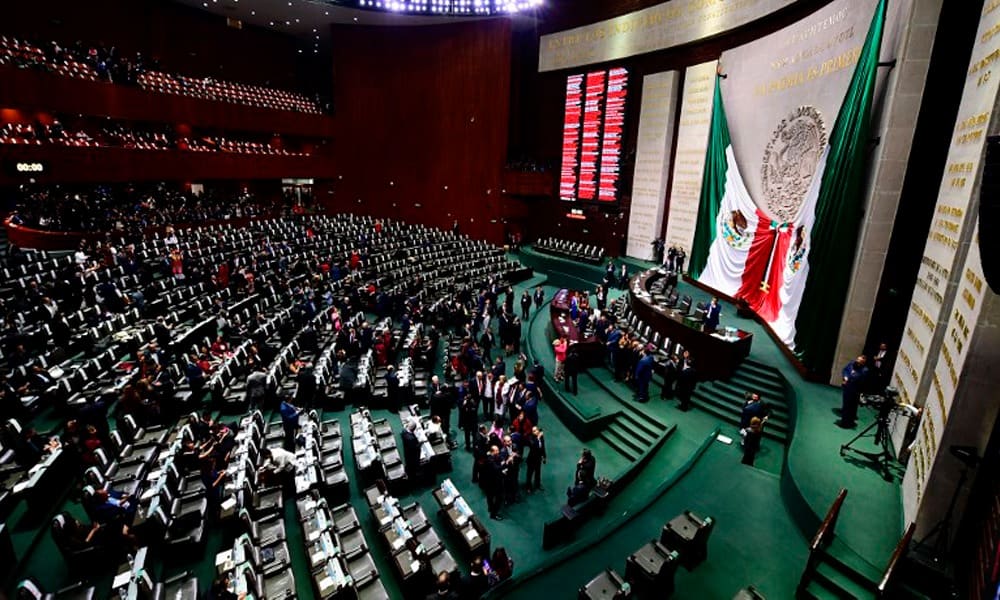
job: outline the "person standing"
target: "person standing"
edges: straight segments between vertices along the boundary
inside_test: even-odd
[[[537,286],[535,290],[533,297],[536,309],[540,309],[544,301],[545,297],[544,292],[541,286]]]
[[[743,443],[743,453],[742,464],[753,466],[756,455],[760,449],[761,441],[763,420],[758,417],[753,417],[750,421]]]
[[[520,301],[521,311],[522,315],[522,319],[526,321],[529,318],[530,310],[532,303],[532,299],[527,289],[523,291]]]
[[[718,328],[721,314],[721,305],[720,305],[717,297],[713,297],[710,304],[706,309],[706,314],[704,320],[704,331],[708,333],[713,333]]]
[[[490,518],[499,521],[504,519],[499,513],[503,503],[503,467],[498,446],[494,445],[490,447],[480,478],[483,489],[486,496]]]
[[[861,355],[843,368],[842,373],[842,397],[841,418],[838,425],[844,428],[852,428],[856,425],[857,412],[860,396],[868,382],[869,370],[867,366],[867,359],[866,355]]]
[[[480,424],[474,440],[473,449],[473,460],[472,483],[480,483],[481,487],[484,485],[481,482],[482,474],[485,467],[485,463],[488,458],[489,446],[489,438],[488,427],[484,424]]]
[[[685,350],[681,362],[676,384],[677,394],[679,398],[679,407],[682,411],[686,411],[690,409],[690,401],[697,382],[697,374],[692,361],[689,351]]]
[[[400,407],[400,396],[399,398],[400,383],[398,375],[393,365],[389,365],[385,376],[387,395],[387,399],[390,411],[398,411]]]
[[[661,390],[661,399],[672,399],[675,394],[675,384],[678,376],[679,366],[679,359],[676,354],[672,354],[664,364],[663,383]]]
[[[478,422],[478,414],[479,402],[478,397],[468,392],[464,397],[460,406],[460,426],[464,432],[465,448],[468,451],[472,449]]]
[[[581,362],[578,350],[575,344],[571,344],[566,353],[564,364],[565,386],[565,391],[574,395],[578,394],[577,377],[581,367]]]
[[[637,401],[641,403],[649,402],[649,385],[653,375],[653,355],[648,352],[648,348],[643,348],[640,352],[640,357],[636,365],[635,374],[635,379],[637,387]]]
[[[555,357],[555,367],[554,378],[556,382],[562,382],[565,377],[565,361],[568,348],[568,343],[566,337],[561,337],[554,341],[553,345]]]
[[[881,394],[889,384],[890,376],[889,365],[888,346],[885,342],[879,344],[879,349],[873,357],[873,361],[875,380],[873,381],[874,387],[873,392]]]
[[[283,398],[279,410],[284,431],[284,446],[286,450],[290,450],[294,449],[299,417],[303,411],[290,403],[288,398]]]
[[[542,490],[541,481],[541,465],[547,463],[547,454],[546,443],[544,439],[544,431],[535,425],[527,441],[528,454],[525,460],[527,466],[526,471],[526,488],[529,493],[535,490]]]
[[[615,380],[620,380],[620,359],[619,355],[620,349],[620,342],[623,336],[622,330],[612,324],[608,331],[606,344],[610,366],[614,374]]]
[[[607,302],[607,292],[603,285],[598,285],[596,289],[595,294],[597,309],[599,311],[602,313],[606,310]]]

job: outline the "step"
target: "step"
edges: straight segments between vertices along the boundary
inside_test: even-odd
[[[741,370],[744,369],[753,371],[765,378],[780,382],[785,381],[779,370],[772,366],[749,358],[746,358],[739,366],[737,370]]]
[[[881,570],[864,559],[835,536],[825,551],[824,559],[837,564],[843,571],[853,573],[860,584],[866,582],[872,590],[883,575]]]
[[[745,402],[742,393],[731,385],[720,381],[712,381],[710,386],[705,386],[716,391],[721,396],[720,400],[731,403],[741,411]],[[770,409],[772,416],[779,416],[787,422],[789,415],[788,407],[783,400],[779,401],[764,393],[760,393],[761,397]]]
[[[692,398],[692,404],[699,409],[715,416],[737,427],[739,423],[738,415],[733,415],[731,411],[722,409],[703,398],[698,397],[696,393]],[[764,436],[777,441],[783,444],[787,443],[788,439],[787,430],[782,429],[778,423],[770,424],[764,428]]]
[[[810,600],[839,600],[843,597],[827,587],[828,583],[813,578],[798,597]]]
[[[754,373],[738,370],[728,379],[722,380],[741,389],[741,393],[745,391],[755,391],[780,398],[784,401],[786,390],[786,385],[769,379],[758,377]]]
[[[740,419],[742,410],[742,403],[737,405],[728,401],[725,396],[720,397],[715,394],[711,388],[705,387],[694,390],[694,395],[715,406],[720,410],[726,411],[729,416],[729,420],[738,423]],[[787,432],[789,429],[789,423],[786,415],[781,414],[780,412],[772,411],[772,415],[768,420],[768,426],[777,428]]]
[[[853,578],[849,572],[842,571],[833,563],[821,560],[817,565],[813,575],[813,579],[822,581],[828,587],[840,593],[839,597],[848,600],[865,600],[874,598],[874,592],[863,586]]]
[[[652,445],[652,441],[640,435],[640,433],[624,424],[617,419],[609,424],[605,431],[610,434],[621,440],[622,444],[628,446],[636,455],[640,455]]]
[[[636,460],[639,456],[631,449],[629,445],[616,434],[606,429],[598,437],[612,448],[631,462]]]
[[[630,425],[652,439],[657,438],[660,434],[667,429],[666,425],[659,422],[644,414],[637,411],[625,409],[619,413],[619,417],[628,421]]]

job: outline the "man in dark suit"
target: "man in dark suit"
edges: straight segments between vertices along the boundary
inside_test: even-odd
[[[400,384],[399,379],[394,366],[389,364],[385,377],[387,393],[387,399],[390,411],[397,411],[400,407],[400,399],[399,394]]]
[[[527,441],[528,454],[525,460],[527,466],[526,473],[526,488],[529,493],[533,491],[542,489],[540,478],[541,474],[541,465],[547,462],[547,454],[546,443],[544,439],[544,432],[539,427],[535,426]]]
[[[607,340],[606,344],[611,368],[615,375],[615,379],[620,379],[619,350],[619,343],[623,334],[620,329],[612,325],[610,330],[607,336]]]
[[[402,435],[405,470],[409,478],[416,478],[420,471],[421,457],[420,443],[415,434],[417,423],[414,421],[406,423]]]
[[[866,355],[861,355],[843,368],[842,373],[842,397],[841,418],[838,425],[845,428],[855,427],[857,416],[857,410],[860,396],[868,382],[869,370],[867,366],[867,359]]]
[[[648,402],[649,398],[649,386],[653,373],[653,356],[648,350],[648,348],[643,348],[640,353],[640,359],[638,360],[634,374],[637,386],[637,401],[643,403]]]
[[[581,367],[581,362],[579,354],[575,344],[569,346],[564,363],[565,387],[565,391],[574,395],[578,393],[577,377]]]
[[[535,290],[533,299],[536,307],[536,309],[541,307],[544,302],[544,293],[543,289],[539,286]]]
[[[480,475],[482,487],[487,499],[489,518],[499,521],[504,519],[499,513],[503,503],[503,479],[504,475],[499,448],[495,445],[490,447]]]
[[[520,302],[522,317],[523,320],[527,320],[529,318],[530,310],[532,304],[532,300],[531,296],[528,291],[529,290],[524,290],[521,297]]]
[[[495,337],[491,330],[486,329],[480,338],[479,343],[483,357],[487,362],[492,360],[491,352],[495,344]]]
[[[473,443],[475,439],[476,429],[478,424],[479,400],[474,394],[467,392],[461,402],[459,416],[459,425],[464,432],[465,450],[472,450]]]
[[[663,376],[664,382],[661,391],[661,399],[673,399],[675,392],[675,384],[678,376],[679,366],[679,359],[677,355],[673,353],[664,364],[664,371]]]
[[[682,359],[676,385],[677,393],[680,401],[679,408],[684,411],[690,410],[690,400],[697,383],[697,374],[690,356],[689,352],[685,350]]]
[[[432,405],[434,397],[442,392],[443,388],[437,375],[433,375],[430,383],[427,387],[426,400],[429,406]]]
[[[479,483],[488,456],[489,444],[488,427],[482,423],[479,427],[474,439],[473,450],[473,460],[472,483]]]

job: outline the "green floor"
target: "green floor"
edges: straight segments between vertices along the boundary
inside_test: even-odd
[[[779,368],[797,394],[796,430],[788,447],[767,439],[754,468],[740,464],[740,448],[714,440],[715,430],[738,441],[736,429],[701,411],[679,412],[673,403],[658,399],[658,389],[640,410],[677,429],[603,515],[590,521],[571,544],[548,551],[541,549],[542,524],[558,515],[581,448],[590,447],[597,457],[599,474],[619,473],[629,462],[600,439],[581,441],[543,404],[540,419],[548,440],[549,460],[543,469],[543,489],[504,509],[504,521],[485,520],[495,546],[505,546],[516,563],[514,586],[502,596],[514,598],[573,598],[578,587],[608,566],[624,574],[625,556],[657,534],[665,522],[686,508],[716,518],[717,524],[709,544],[709,559],[690,572],[678,571],[675,598],[729,598],[742,586],[753,584],[769,598],[791,598],[807,556],[807,537],[799,510],[822,516],[842,485],[850,490],[837,530],[841,541],[879,568],[891,552],[901,530],[898,485],[886,482],[868,465],[847,462],[838,456],[838,448],[852,434],[834,427],[832,409],[839,405],[839,389],[803,382],[767,335],[752,321],[740,320],[739,326],[756,334],[751,357]],[[47,532],[47,517],[40,523],[23,523],[17,512],[9,519],[19,563],[4,589],[11,591],[18,578],[31,574],[50,591],[74,581]],[[562,286],[592,289],[603,275],[603,267],[577,264],[524,251],[514,257],[545,272],[547,297]],[[613,381],[606,369],[597,368],[580,378],[579,402],[614,409],[632,401],[632,391],[626,384]],[[352,498],[386,586],[395,598],[401,595],[385,550],[381,548],[355,477],[350,443],[344,445],[344,461],[352,478]],[[204,557],[177,557],[161,569],[165,575],[190,570],[201,576],[201,588],[206,590],[214,571],[213,558],[232,537],[219,526],[208,532]],[[453,471],[448,475],[480,516],[487,514],[485,500],[471,480],[471,455],[461,447],[453,452]],[[300,598],[312,596],[294,503],[286,503],[288,545],[295,559]],[[460,563],[467,561],[435,515],[436,505],[428,487],[401,499],[420,502],[448,548]],[[543,318],[525,324],[526,343],[538,349],[549,374],[554,370]],[[72,488],[58,506],[83,515]],[[89,574],[102,585],[98,597],[105,597],[111,573]],[[782,491],[782,477],[790,478],[802,499]],[[393,424],[399,441],[400,424],[397,414],[375,410]],[[325,415],[338,417],[346,436],[350,409]],[[545,280],[538,276],[517,287],[517,293]],[[727,308],[723,319],[734,322],[734,311]],[[632,262],[633,271],[644,263]]]

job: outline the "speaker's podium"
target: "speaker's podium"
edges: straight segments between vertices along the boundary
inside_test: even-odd
[[[689,571],[707,558],[707,548],[709,536],[716,522],[710,517],[701,518],[690,511],[685,511],[664,525],[659,542],[664,546],[677,551],[680,555],[680,562]]]
[[[626,580],[632,583],[640,597],[659,598],[665,598],[674,592],[674,578],[680,558],[679,553],[668,549],[656,540],[652,540],[628,557],[626,563]]]

